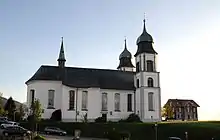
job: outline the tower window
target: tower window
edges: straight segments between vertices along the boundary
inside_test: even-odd
[[[153,87],[153,80],[150,76],[150,78],[148,78],[148,87]]]
[[[147,60],[147,71],[149,72],[153,72],[154,71],[153,66],[153,61],[151,60]]]
[[[154,108],[153,103],[154,105],[153,100],[153,93],[151,92],[149,93],[148,94],[148,105],[149,111],[154,111]]]
[[[140,63],[138,61],[136,64],[136,72],[139,72],[140,70]]]
[[[137,79],[136,82],[136,88],[139,88],[139,79]]]

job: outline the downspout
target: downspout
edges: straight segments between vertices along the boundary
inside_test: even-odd
[[[76,88],[76,107],[75,120],[77,123],[78,110],[78,88]]]

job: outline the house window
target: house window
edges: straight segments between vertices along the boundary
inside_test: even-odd
[[[150,76],[148,79],[148,87],[153,87],[153,80]]]
[[[136,87],[139,88],[139,79],[137,79],[136,82]]]
[[[102,93],[102,111],[107,111],[108,110],[107,105],[107,93]]]
[[[115,111],[120,111],[120,95],[121,94],[117,93],[115,95]]]
[[[54,96],[55,90],[49,90],[48,93],[48,109],[54,109]]]
[[[30,100],[31,106],[34,102],[35,96],[35,90],[31,89],[33,90],[30,90]]]
[[[179,112],[181,112],[181,108],[179,108]]]
[[[128,112],[132,111],[132,94],[128,94],[127,97],[127,110]]]
[[[153,93],[151,92],[149,93],[148,94],[148,105],[149,111],[154,111],[153,104]]]
[[[190,112],[190,109],[188,105],[187,110],[187,112]]]
[[[88,91],[83,91],[82,94],[82,110],[88,110]]]
[[[149,72],[153,72],[153,61],[149,60],[147,60],[147,71]]]
[[[69,110],[74,110],[75,98],[75,92],[76,91],[72,90],[70,91],[69,92]]]
[[[140,70],[140,63],[138,61],[136,64],[136,72],[139,72]]]
[[[196,112],[196,108],[194,106],[193,111],[194,112]]]

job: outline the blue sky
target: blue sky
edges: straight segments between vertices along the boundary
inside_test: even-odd
[[[135,43],[137,38],[142,33],[144,13],[146,13],[147,20],[146,23],[148,32],[153,36],[155,50],[159,53],[158,58],[158,69],[161,73],[162,103],[163,105],[168,98],[181,98],[194,99],[201,106],[199,110],[199,116],[201,120],[220,119],[219,100],[219,88],[220,69],[218,61],[220,58],[220,44],[219,40],[220,34],[220,0],[187,0],[183,1],[169,0],[166,1],[162,0],[108,0],[68,0],[64,1],[52,0],[21,0],[17,1],[11,0],[2,0],[0,3],[0,71],[0,92],[3,92],[3,96],[7,97],[11,96],[22,102],[26,101],[26,85],[23,83],[30,78],[42,64],[57,65],[57,59],[60,47],[61,36],[64,37],[65,52],[68,66],[73,66],[114,69],[118,66],[119,62],[118,58],[123,49],[124,37],[126,35],[128,49],[134,54],[138,48]]]

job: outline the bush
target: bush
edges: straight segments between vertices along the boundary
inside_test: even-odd
[[[104,117],[99,117],[95,119],[95,122],[99,123],[103,123],[107,121],[106,120]]]
[[[131,114],[130,114],[128,118],[124,120],[123,119],[118,122],[142,122],[140,119],[140,118],[137,114],[133,113]]]
[[[61,109],[57,109],[59,110],[55,110],[52,114],[50,120],[57,121],[61,121],[62,117],[62,114]]]

